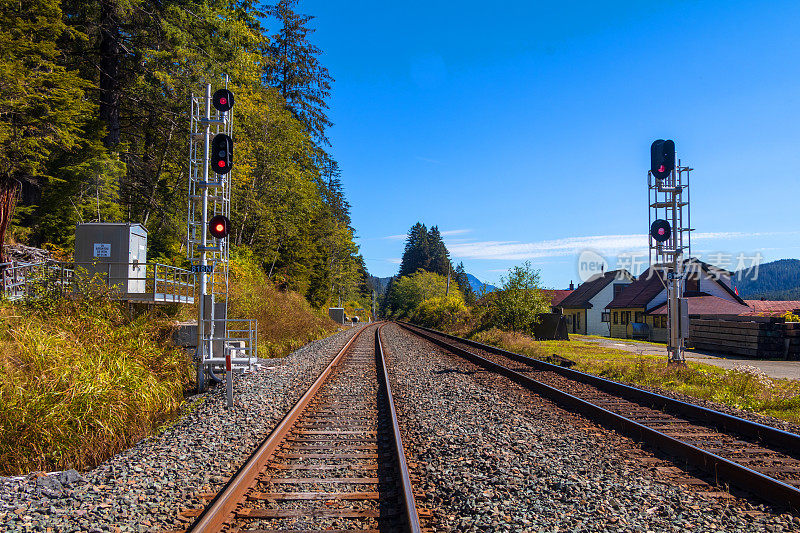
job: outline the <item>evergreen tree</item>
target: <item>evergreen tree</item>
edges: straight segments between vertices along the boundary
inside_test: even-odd
[[[54,151],[74,151],[82,146],[81,132],[87,116],[91,116],[93,105],[84,98],[85,91],[91,86],[75,72],[64,67],[62,53],[55,41],[62,38],[80,38],[79,32],[71,32],[62,20],[62,14],[58,0],[0,0],[0,48],[3,52],[0,56],[0,243],[5,241],[5,235],[14,213],[18,190],[23,183],[36,187],[40,186],[47,174],[46,165]],[[5,261],[4,254],[0,254],[0,263]]]
[[[304,124],[307,130],[320,145],[331,145],[324,132],[332,123],[327,116],[328,105],[326,101],[330,94],[332,78],[327,70],[318,59],[322,51],[307,40],[314,30],[307,26],[314,17],[293,12],[298,0],[281,0],[276,4],[267,8],[267,13],[278,20],[281,25],[279,29],[272,37],[270,48],[271,61],[266,65],[264,76],[267,84],[277,89],[296,118]]]
[[[428,233],[427,243],[428,241],[428,255],[424,263],[426,265],[423,267],[426,271],[437,273],[446,277],[450,272],[452,268],[449,257],[449,253],[441,237],[441,235],[437,226],[433,226]]]
[[[463,264],[461,261],[455,268],[453,272],[453,277],[461,292],[464,296],[465,302],[469,305],[473,305],[476,300],[476,296],[473,290]]]
[[[411,227],[407,235],[405,246],[398,275],[400,277],[406,276],[414,273],[420,269],[425,269],[428,263],[429,256],[428,237],[428,232],[425,225],[418,222]]]

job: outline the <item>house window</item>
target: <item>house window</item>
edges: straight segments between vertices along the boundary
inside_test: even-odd
[[[624,311],[622,312],[621,313],[621,324],[626,325],[630,322],[631,311]]]
[[[639,323],[644,321],[643,313],[641,312],[636,312],[635,315],[635,322]]]
[[[576,322],[576,328],[578,328],[578,330],[581,326],[580,325],[580,314],[576,314],[575,316]]]
[[[610,312],[601,312],[601,322],[610,322]]]
[[[613,324],[618,324],[618,312],[613,312]]]
[[[685,287],[684,291],[689,293],[694,292],[700,292],[699,284],[700,286],[699,273],[694,273],[689,275],[685,281]]]
[[[622,291],[626,286],[626,284],[618,283],[613,285],[613,297],[616,298]]]

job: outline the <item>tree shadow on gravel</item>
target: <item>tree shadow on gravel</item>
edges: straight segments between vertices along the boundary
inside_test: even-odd
[[[446,374],[450,374],[455,373],[465,375],[474,375],[479,371],[467,371],[459,369],[444,369],[442,370],[436,370],[432,372],[435,374],[440,374],[438,375]]]

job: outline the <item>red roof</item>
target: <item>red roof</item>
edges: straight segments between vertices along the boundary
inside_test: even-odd
[[[572,291],[560,302],[560,306],[564,308],[592,308],[590,300],[596,296],[601,290],[614,281],[621,279],[628,280],[633,277],[624,268],[619,270],[609,271],[602,274],[598,273]]]
[[[710,295],[694,296],[685,297],[688,302],[688,310],[690,316],[705,315],[732,315],[736,316],[748,313],[750,308],[737,302]],[[654,315],[666,315],[667,305],[668,304],[664,303],[651,311],[647,314]]]
[[[664,283],[659,279],[661,273],[649,267],[639,278],[629,285],[624,288],[605,308],[645,308],[665,287]]]
[[[565,290],[547,289],[543,289],[542,292],[546,294],[550,298],[551,302],[551,306],[555,306],[559,305],[561,301],[569,295],[573,291],[570,289]]]
[[[788,312],[800,309],[800,301],[796,300],[779,301],[759,300],[744,300],[750,309],[750,313],[744,313],[742,314],[759,315],[782,315]]]

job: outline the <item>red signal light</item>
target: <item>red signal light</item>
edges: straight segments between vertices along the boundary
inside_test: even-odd
[[[234,94],[230,90],[226,89],[218,89],[214,94],[212,98],[212,103],[215,109],[221,112],[226,112],[230,110],[234,105]]]
[[[659,243],[663,243],[670,239],[672,230],[671,226],[666,220],[660,219],[656,219],[651,225],[650,231],[650,235],[655,242]]]
[[[209,232],[214,238],[221,239],[225,238],[229,235],[230,229],[230,220],[223,215],[216,215],[209,220],[208,228]]]
[[[221,160],[217,163],[220,168],[225,167],[226,165],[225,161]]]

